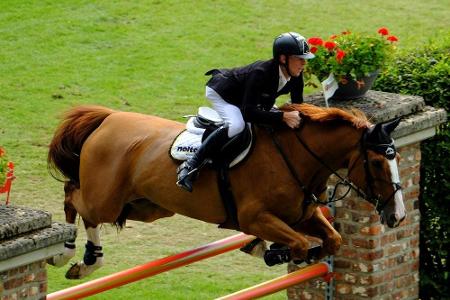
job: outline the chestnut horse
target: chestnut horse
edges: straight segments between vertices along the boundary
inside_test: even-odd
[[[320,195],[326,188],[327,179],[335,170],[349,168],[348,177],[342,183],[351,186],[375,205],[383,220],[391,227],[396,227],[406,216],[400,188],[397,165],[398,155],[389,135],[399,122],[371,125],[362,112],[348,112],[335,108],[322,108],[307,104],[283,106],[283,110],[298,110],[302,117],[302,125],[296,131],[283,126],[273,131],[256,126],[254,132],[256,139],[253,151],[247,160],[229,171],[231,185],[235,198],[240,231],[270,241],[288,246],[291,252],[291,258],[301,260],[306,258],[309,243],[304,234],[315,236],[323,240],[322,256],[334,254],[338,250],[342,240],[339,234],[324,217],[320,209]],[[178,214],[215,224],[224,224],[227,217],[218,189],[214,171],[206,167],[202,170],[192,194],[176,186],[176,170],[178,163],[168,156],[168,151],[174,139],[184,128],[184,124],[154,116],[128,112],[121,112],[98,106],[79,106],[68,111],[56,132],[50,145],[48,160],[50,170],[57,170],[66,178],[65,191],[66,222],[74,223],[78,212],[85,224],[88,240],[83,261],[73,265],[66,276],[70,278],[80,278],[88,275],[103,264],[98,224],[111,222],[122,226],[126,219],[148,222]],[[74,241],[67,243],[65,254],[51,258],[49,263],[59,266],[64,264],[75,255]],[[233,229],[233,224],[227,223],[226,227]]]

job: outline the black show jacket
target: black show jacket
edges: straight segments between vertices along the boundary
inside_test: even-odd
[[[277,92],[279,81],[279,65],[274,59],[264,61],[258,61],[246,66],[229,69],[216,69],[208,71],[205,75],[213,75],[206,85],[214,90],[227,102],[240,108],[245,121],[257,123],[277,125],[282,122],[283,113],[278,111],[270,111],[274,104],[277,97],[281,95],[290,93],[292,103],[303,103],[303,73],[298,77],[292,77],[281,90]]]

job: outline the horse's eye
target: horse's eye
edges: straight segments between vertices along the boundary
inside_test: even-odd
[[[375,168],[381,169],[382,168],[383,162],[380,160],[372,160],[371,163],[371,165]]]

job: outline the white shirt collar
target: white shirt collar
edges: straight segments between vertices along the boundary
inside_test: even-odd
[[[282,71],[281,66],[279,66],[279,80],[277,92],[279,92],[287,83],[291,78],[290,76],[286,77]]]

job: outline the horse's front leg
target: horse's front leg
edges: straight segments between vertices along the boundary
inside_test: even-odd
[[[83,260],[71,266],[71,267],[66,274],[66,278],[71,279],[79,279],[83,278],[87,276],[102,266],[103,266],[103,257],[102,248],[100,240],[100,232],[99,225],[94,225],[90,224],[84,220],[86,230],[87,240],[85,251],[84,255]]]
[[[240,213],[239,220],[242,231],[248,234],[255,235],[261,239],[274,242],[288,246],[291,252],[291,259],[296,260],[303,260],[307,259],[308,250],[310,245],[308,239],[301,233],[297,232],[276,216],[268,212],[262,212],[258,213],[254,213],[247,215],[244,213]]]
[[[339,249],[342,243],[342,238],[341,236],[326,218],[323,214],[321,208],[317,207],[311,217],[311,218],[303,222],[300,226],[296,227],[296,229],[306,234],[318,237],[322,239],[323,243],[320,258],[330,255],[334,255]]]

